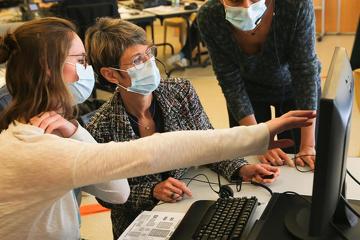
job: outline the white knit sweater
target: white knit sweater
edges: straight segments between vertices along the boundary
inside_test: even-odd
[[[28,239],[34,222],[58,200],[68,194],[71,189],[112,180],[150,174],[193,165],[200,165],[237,157],[263,153],[267,150],[269,141],[269,132],[266,124],[228,129],[200,131],[186,131],[157,134],[133,141],[116,143],[112,142],[104,144],[82,142],[74,139],[63,138],[50,134],[45,134],[42,129],[29,125],[16,122],[0,134],[0,239]],[[68,233],[63,239],[75,239],[79,237]],[[46,239],[58,239],[58,236],[47,236]]]

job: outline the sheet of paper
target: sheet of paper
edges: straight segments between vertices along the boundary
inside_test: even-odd
[[[162,5],[160,6],[149,8],[144,9],[144,11],[150,12],[156,14],[156,13],[159,14],[166,14],[173,13],[180,10],[182,10],[184,9],[180,7],[164,6]]]
[[[146,211],[144,211],[134,220],[119,238],[118,240],[137,240],[141,239],[152,240],[168,240],[186,213],[170,212]]]

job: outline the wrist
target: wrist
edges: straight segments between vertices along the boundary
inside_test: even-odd
[[[239,176],[241,177],[246,176],[247,170],[247,168],[251,165],[247,164],[245,164],[240,167],[238,173],[239,171]]]

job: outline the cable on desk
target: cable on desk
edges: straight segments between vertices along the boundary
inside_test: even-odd
[[[353,175],[352,175],[348,169],[346,171],[349,176],[359,185],[360,185],[359,179],[358,181]]]
[[[216,191],[212,186],[212,184],[216,184],[217,186],[217,183],[210,182],[209,178],[204,174],[198,174],[190,178],[182,178],[178,180],[183,180],[185,179],[190,181],[187,184],[188,187],[192,181],[197,181],[201,182],[208,183],[208,184],[212,191],[214,191],[217,195],[219,192],[220,191]],[[202,181],[195,178],[200,177],[198,176],[202,176],[206,178],[206,181]]]
[[[267,186],[264,184],[251,180],[250,183],[253,185],[261,187],[268,191],[272,197],[273,193],[272,190]]]
[[[311,204],[311,200],[310,202],[309,200],[305,198],[301,195],[293,191],[286,191],[280,194],[286,194],[295,195],[300,198],[302,199],[309,204]]]

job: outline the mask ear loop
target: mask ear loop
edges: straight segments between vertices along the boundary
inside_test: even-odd
[[[118,82],[114,84],[116,85],[115,91],[118,92],[119,88],[123,88],[124,90],[129,91],[126,87],[123,86]],[[122,76],[121,72],[127,72],[127,70],[120,69],[118,68],[110,67],[108,68],[119,72],[119,74],[122,78]]]

